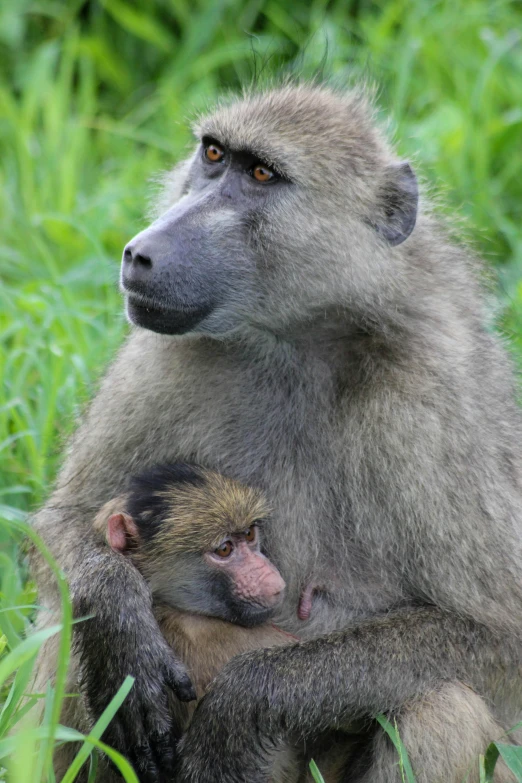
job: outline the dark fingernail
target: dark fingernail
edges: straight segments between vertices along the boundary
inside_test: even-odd
[[[187,674],[171,673],[168,679],[168,682],[170,686],[174,691],[180,701],[185,702],[193,701],[197,698],[195,689],[190,678]]]
[[[179,700],[183,702],[189,702],[197,699],[195,688],[188,677],[186,681],[182,681],[177,683],[175,689],[176,694]]]

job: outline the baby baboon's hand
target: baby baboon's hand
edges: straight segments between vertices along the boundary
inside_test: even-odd
[[[134,602],[132,607],[119,606],[116,617],[94,617],[78,624],[76,642],[81,664],[80,679],[83,694],[93,720],[97,719],[115,694],[127,675],[135,677],[134,685],[103,736],[103,741],[123,753],[133,765],[141,783],[158,783],[173,776],[176,743],[181,735],[181,726],[176,725],[169,709],[169,688],[182,701],[191,701],[197,697],[184,665],[176,657],[166,642],[147,603],[138,608]]]

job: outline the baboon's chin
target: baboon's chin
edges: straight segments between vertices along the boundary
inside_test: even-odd
[[[161,334],[174,335],[180,335],[191,331],[211,312],[212,306],[183,310],[172,310],[141,304],[128,296],[127,303],[127,316],[130,322],[138,326]]]

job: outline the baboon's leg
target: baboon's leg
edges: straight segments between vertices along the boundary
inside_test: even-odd
[[[78,697],[67,696],[63,702],[60,718],[60,723],[64,726],[76,729],[84,734],[88,733],[90,724],[84,704],[79,692],[77,664],[76,658],[72,656],[68,672],[66,687],[66,694],[78,694]],[[30,690],[35,693],[45,693],[49,681],[54,686],[56,673],[56,664],[59,652],[59,635],[55,635],[47,641],[40,651],[35,668],[35,677]],[[57,747],[53,756],[53,767],[57,782],[60,782],[80,749],[82,742],[76,743],[67,742]],[[96,779],[96,783],[121,783],[122,778],[109,766],[105,758],[100,756]],[[40,722],[43,716],[44,700],[42,699],[29,714],[26,723],[33,721]],[[85,764],[76,779],[77,783],[86,783],[88,777],[89,765]]]
[[[488,744],[504,734],[504,730],[494,719],[485,701],[470,688],[457,682],[447,682],[437,689],[409,703],[395,716],[398,732],[407,751],[417,783],[479,783],[478,755],[484,752]],[[364,756],[365,771],[360,774],[348,768],[344,783],[401,783],[404,779],[397,751],[384,731],[378,728]],[[516,779],[500,759],[496,766],[495,783],[516,783]]]

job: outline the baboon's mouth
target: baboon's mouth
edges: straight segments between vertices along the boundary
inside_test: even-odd
[[[140,298],[127,294],[127,316],[132,323],[143,328],[148,329],[157,333],[174,335],[183,334],[190,331],[208,315],[212,307],[207,305],[196,308],[170,309],[156,304],[145,302]]]

